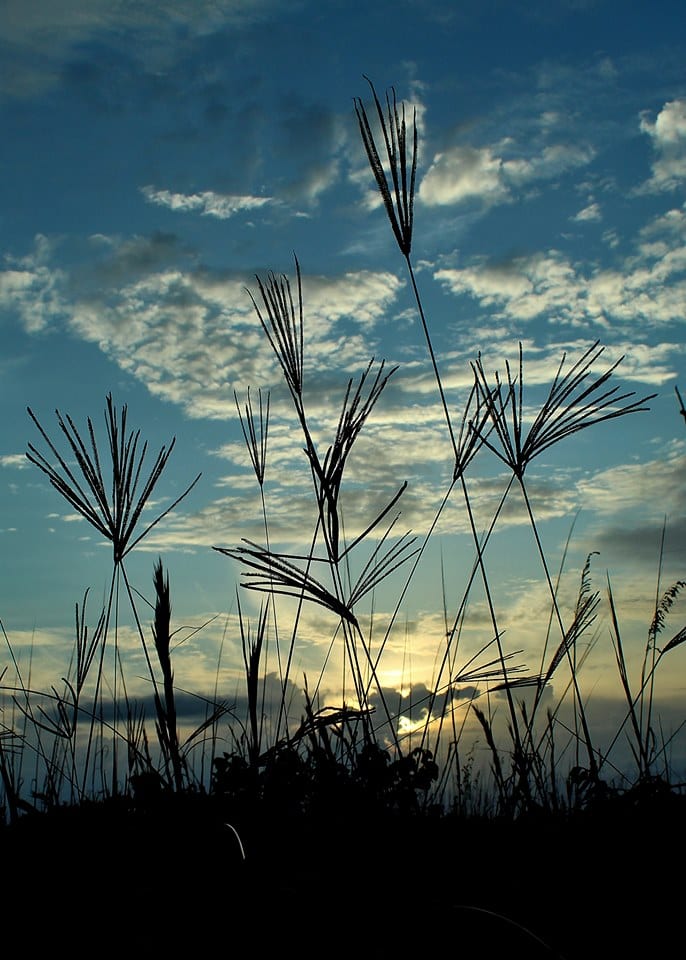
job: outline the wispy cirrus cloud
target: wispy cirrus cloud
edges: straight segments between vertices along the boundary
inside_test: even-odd
[[[276,202],[270,197],[259,197],[247,195],[227,195],[209,191],[192,194],[175,193],[165,189],[159,190],[152,186],[148,185],[141,188],[141,192],[149,202],[165,207],[175,212],[190,212],[225,220],[230,218],[241,212],[255,210]]]

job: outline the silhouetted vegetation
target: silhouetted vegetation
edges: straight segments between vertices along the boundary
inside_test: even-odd
[[[69,856],[101,879],[89,899],[121,886],[161,902],[166,895],[140,886],[142,863],[183,883],[220,866],[223,886],[202,885],[203,913],[232,904],[244,919],[269,909],[282,920],[294,910],[329,911],[342,890],[387,913],[369,936],[427,951],[448,943],[512,951],[513,956],[585,955],[585,904],[602,895],[614,905],[624,876],[681,833],[682,784],[668,762],[672,735],[662,731],[655,704],[658,669],[686,641],[686,626],[662,639],[686,580],[659,590],[639,678],[632,677],[611,584],[605,596],[625,715],[609,745],[595,739],[582,680],[587,640],[603,604],[588,558],[569,609],[543,545],[528,473],[532,461],[587,429],[645,411],[652,396],[636,397],[614,383],[621,361],[599,370],[604,348],[596,342],[574,360],[563,355],[540,409],[530,410],[521,346],[517,367],[489,377],[479,355],[471,363],[472,384],[458,417],[444,385],[411,258],[418,134],[392,92],[383,104],[372,87],[372,115],[361,99],[354,100],[362,142],[408,276],[443,412],[451,466],[432,524],[422,537],[398,530],[407,483],[395,482],[385,504],[370,515],[343,519],[342,501],[352,452],[397,369],[371,358],[359,377],[344,384],[335,435],[322,445],[307,413],[305,290],[297,258],[294,279],[273,274],[258,279],[252,298],[256,317],[283,374],[311,481],[314,520],[310,550],[297,555],[273,546],[267,489],[270,395],[234,399],[261,500],[265,539],[214,548],[244,569],[238,593],[239,637],[245,673],[245,713],[203,690],[204,717],[191,731],[180,730],[173,654],[172,589],[161,557],[154,565],[150,633],[125,562],[130,553],[185,497],[199,479],[151,522],[147,510],[174,448],[173,440],[147,465],[148,446],[129,425],[128,411],[107,396],[104,445],[89,418],[84,432],[58,411],[59,441],[29,409],[42,448],[29,442],[27,457],[56,490],[112,547],[112,575],[105,605],[88,628],[87,592],[76,606],[74,656],[61,684],[35,691],[3,627],[9,662],[3,674],[0,756],[3,852],[18,889],[31,881],[27,864]],[[460,497],[473,541],[473,566],[461,597],[445,610],[446,630],[420,725],[408,736],[379,676],[384,653],[409,587],[448,503]],[[550,600],[537,671],[524,670],[518,650],[509,650],[489,570],[489,548],[511,497],[524,507]],[[331,640],[344,650],[343,702],[322,703],[319,682],[304,691],[305,708],[295,722],[288,706],[302,609],[314,604],[335,622]],[[133,620],[147,664],[154,717],[129,696],[117,638],[126,608]],[[470,470],[476,457],[492,457],[508,475],[485,533],[477,520]],[[477,584],[486,605],[490,628],[478,653],[465,652],[461,634]],[[392,581],[399,596],[379,639],[365,601]],[[488,779],[464,739],[465,714],[476,717],[490,756]],[[265,688],[276,659],[281,698],[268,726],[264,716]],[[262,607],[253,621],[244,614],[240,596],[246,590],[262,594]],[[630,743],[634,769],[616,766],[613,752],[620,741]],[[169,942],[204,943],[200,924],[192,923]],[[508,712],[503,735],[494,716],[493,695],[502,694]],[[627,938],[618,930],[594,935],[605,951]],[[641,898],[636,878],[623,891],[625,907]],[[296,603],[289,624],[283,625],[282,597]],[[409,896],[418,914],[406,914],[403,896]]]

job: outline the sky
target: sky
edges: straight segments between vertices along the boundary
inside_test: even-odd
[[[5,0],[0,6],[0,304],[3,419],[0,437],[0,618],[19,661],[31,655],[36,686],[53,684],[67,670],[76,605],[89,589],[89,616],[94,623],[111,576],[112,550],[26,458],[28,443],[50,455],[29,410],[63,452],[56,409],[86,435],[88,416],[102,444],[108,394],[149,444],[148,463],[175,437],[175,447],[142,520],[164,511],[201,474],[187,497],[128,555],[127,570],[143,598],[151,599],[153,563],[160,556],[170,577],[177,637],[176,678],[180,689],[205,693],[218,686],[240,700],[242,660],[236,617],[240,564],[216,550],[265,540],[262,502],[235,405],[271,398],[264,494],[271,545],[296,555],[307,551],[313,529],[311,483],[296,416],[252,301],[269,276],[302,274],[306,408],[323,456],[334,435],[348,380],[360,377],[371,360],[395,369],[351,454],[342,492],[347,536],[357,537],[406,482],[395,530],[424,540],[448,487],[453,465],[446,423],[406,264],[394,240],[364,152],[355,111],[356,97],[373,113],[369,78],[382,100],[393,90],[418,135],[412,262],[449,409],[459,425],[479,357],[489,381],[523,365],[525,422],[530,424],[564,356],[567,368],[598,341],[597,374],[617,363],[611,382],[650,408],[569,436],[530,463],[525,476],[541,539],[567,615],[573,608],[586,558],[602,602],[584,675],[599,725],[611,728],[619,692],[606,595],[610,582],[635,680],[658,595],[685,574],[684,477],[686,429],[676,390],[686,391],[684,332],[686,293],[686,36],[682,3],[601,0],[351,3],[269,0]],[[475,556],[465,505],[457,491],[449,500],[405,591],[406,565],[379,585],[364,628],[381,634],[394,619],[378,676],[412,715],[407,697],[431,686],[447,623],[455,618]],[[532,530],[516,491],[507,500],[486,557],[506,644],[535,673],[546,633],[551,604]],[[300,624],[292,675],[295,686],[314,685],[327,662],[323,702],[340,702],[341,644],[328,611],[310,603]],[[508,480],[502,462],[482,448],[467,475],[478,523],[485,530]],[[679,722],[686,680],[686,649],[675,649],[658,678],[667,727]],[[464,628],[464,659],[493,638],[483,596],[474,596]],[[121,629],[134,680],[145,673],[138,638]],[[684,625],[677,601],[665,624],[665,642]],[[245,616],[256,618],[261,595],[241,591]],[[294,607],[282,599],[285,633]]]

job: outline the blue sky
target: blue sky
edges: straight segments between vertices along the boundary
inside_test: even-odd
[[[676,2],[380,2],[373,5],[330,2],[5,0],[0,9],[0,303],[3,424],[0,445],[0,617],[17,650],[38,645],[47,678],[63,669],[76,603],[89,586],[95,610],[109,580],[110,551],[25,459],[27,443],[41,444],[26,408],[57,438],[56,407],[83,428],[89,415],[103,437],[105,398],[110,391],[155,452],[175,435],[177,448],[154,496],[161,510],[202,472],[189,497],[132,553],[129,566],[139,590],[149,597],[153,562],[159,553],[170,571],[177,622],[194,626],[217,618],[179,649],[179,674],[192,689],[213,684],[220,648],[228,685],[240,661],[235,629],[237,567],[211,547],[263,539],[262,508],[236,416],[234,393],[272,391],[266,491],[273,542],[302,551],[312,528],[306,464],[286,393],[248,294],[269,271],[293,275],[295,255],[303,274],[308,409],[323,444],[333,435],[348,377],[358,376],[372,357],[399,366],[356,448],[346,517],[351,536],[407,481],[398,528],[425,535],[452,469],[443,416],[408,280],[364,156],[352,101],[369,98],[368,75],[382,96],[390,86],[416,115],[419,140],[413,261],[451,410],[462,410],[479,354],[489,375],[515,361],[521,342],[529,403],[539,403],[564,353],[572,361],[598,339],[604,348],[598,372],[624,357],[614,377],[623,390],[656,395],[649,410],[572,436],[534,462],[527,479],[551,565],[557,572],[575,516],[562,590],[572,603],[585,557],[592,552],[595,584],[603,593],[609,572],[632,653],[640,658],[655,601],[661,532],[666,521],[662,586],[684,575],[684,430],[674,386],[686,387],[683,320],[686,301],[686,92],[683,6]],[[464,509],[454,499],[403,603],[383,682],[395,688],[429,681],[444,624],[441,557],[450,611],[456,607],[473,556]],[[501,520],[500,539],[489,557],[508,636],[534,670],[548,601],[521,504],[512,501]],[[297,671],[316,675],[332,629],[316,608],[304,624]],[[504,485],[493,458],[478,457],[473,466],[473,491],[484,525]],[[588,671],[600,701],[617,687],[605,613]],[[684,655],[677,649],[661,689],[666,701],[684,695]],[[394,580],[375,600],[379,623],[393,609],[400,581]],[[489,628],[475,599],[472,643],[483,642]]]

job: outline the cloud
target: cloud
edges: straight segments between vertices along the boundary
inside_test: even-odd
[[[530,320],[544,313],[557,313],[570,319],[586,312],[584,285],[577,279],[573,265],[557,252],[515,258],[502,263],[490,263],[484,259],[474,261],[472,266],[461,268],[443,268],[436,271],[433,276],[447,289],[455,295],[467,295],[479,301],[482,306],[494,311],[495,317],[509,315],[521,320]]]
[[[457,146],[447,151],[436,154],[420,184],[417,198],[428,206],[442,206],[460,203],[467,200],[478,199],[488,204],[501,202],[507,198],[509,193],[502,174],[502,160],[494,154],[490,148],[476,148],[465,146]]]
[[[90,0],[86,5],[80,0],[2,0],[0,13],[0,91],[15,97],[31,96],[41,92],[60,79],[64,65],[82,45],[100,38],[133,56],[151,72],[169,67],[181,50],[178,45],[178,30],[183,29],[196,36],[208,35],[227,26],[238,28],[259,22],[280,4],[282,0],[196,0],[191,4],[178,0],[156,0],[143,4],[130,0]]]
[[[179,193],[173,193],[168,190],[158,190],[151,186],[144,186],[141,191],[148,201],[176,212],[198,212],[204,216],[211,216],[223,220],[228,219],[240,212],[254,210],[274,202],[271,197],[237,196],[222,195],[211,191],[206,191],[196,194],[187,195]]]
[[[296,96],[291,96],[278,112],[278,124],[275,129],[275,140],[271,148],[276,167],[279,171],[278,184],[278,194],[291,204],[305,203],[308,207],[316,204],[324,193],[339,180],[342,159],[348,149],[349,126],[340,115],[318,102],[313,103]]]
[[[10,269],[0,273],[0,305],[17,314],[26,330],[35,333],[65,325],[72,333],[97,346],[123,370],[135,377],[153,395],[175,403],[190,417],[234,418],[233,389],[281,384],[275,359],[261,328],[248,292],[249,288],[260,302],[253,275],[212,270],[182,263],[188,256],[169,235],[155,234],[150,237],[121,238],[98,236],[90,239],[94,258],[71,269],[51,267],[49,246],[40,237],[33,255],[10,262]],[[369,335],[395,301],[403,283],[390,273],[361,270],[336,277],[314,276],[304,279],[304,298],[308,327],[306,374],[316,393],[331,371],[357,370],[369,360]]]
[[[540,180],[552,179],[564,173],[568,170],[587,165],[593,159],[594,151],[590,146],[557,144],[547,146],[537,155],[527,158],[515,158],[503,161],[503,174],[506,181],[510,181],[514,185],[521,186]]]
[[[600,221],[602,217],[599,204],[597,202],[593,202],[581,210],[571,218],[575,222],[581,222]]]
[[[511,201],[514,190],[541,180],[553,179],[570,169],[589,163],[594,154],[590,147],[560,144],[547,146],[531,157],[507,156],[516,152],[513,140],[507,138],[496,146],[475,147],[471,146],[456,146],[436,154],[419,186],[418,199],[428,206],[444,206],[476,201],[488,206]]]
[[[664,542],[662,542],[662,523],[658,517],[651,523],[634,523],[628,522],[610,526],[598,531],[595,541],[597,548],[603,555],[607,555],[621,565],[622,571],[635,574],[636,568],[654,570],[656,576],[660,565],[664,576],[668,578],[675,576],[681,578],[686,564],[686,521],[681,517],[667,519]],[[667,587],[667,579],[663,582]]]
[[[103,288],[130,282],[133,278],[145,275],[157,269],[163,269],[171,262],[192,259],[192,253],[181,245],[176,234],[160,231],[154,231],[148,235],[135,235],[124,237],[95,234],[88,238],[87,256],[95,256],[95,262],[75,270],[76,277],[72,282],[83,296],[88,280],[92,281],[91,293],[95,293]]]
[[[22,258],[5,257],[8,268],[0,271],[0,307],[8,311],[17,311],[27,332],[34,333],[44,329],[63,314],[63,304],[61,291],[66,280],[66,275],[62,270],[47,265],[50,254],[48,241],[43,236],[37,236],[34,252]]]
[[[180,252],[172,236],[154,235],[149,238],[93,238],[98,255],[90,274],[85,264],[71,274],[62,272],[50,280],[63,321],[72,333],[93,344],[158,397],[178,405],[189,418],[235,419],[234,388],[241,397],[248,386],[274,388],[267,473],[274,497],[269,519],[274,543],[307,538],[314,525],[305,457],[293,439],[294,419],[284,401],[277,367],[245,289],[252,281],[245,275],[163,263]],[[453,467],[445,425],[432,378],[409,363],[400,367],[366,425],[349,463],[344,494],[347,536],[356,536],[382,511],[405,479],[410,483],[397,508],[402,512],[397,532],[429,530]],[[305,380],[309,415],[322,456],[334,436],[348,375],[358,376],[369,360],[376,326],[393,307],[403,284],[395,276],[381,272],[357,271],[334,277],[305,275],[303,283],[308,336]],[[252,539],[260,539],[263,525],[246,451],[239,442],[217,451],[233,466],[229,476],[220,480],[222,493],[199,512],[174,515],[142,545],[149,550],[192,549],[217,545],[217,529],[240,530]],[[543,517],[570,517],[582,501],[603,504],[601,481],[577,489],[569,476],[551,471],[531,488]],[[675,346],[632,343],[621,376],[651,382],[674,375],[669,365]],[[531,291],[532,279],[504,264],[499,271],[482,273],[483,297],[492,296],[496,278],[498,294],[512,306]],[[524,340],[526,382],[530,387],[549,384],[558,366],[563,346],[536,347]],[[502,494],[502,483],[481,478],[478,457],[469,479],[478,500],[479,524],[487,524]],[[444,357],[445,385],[459,397],[471,384],[470,358],[463,350]],[[537,284],[556,284],[566,292],[575,277],[569,264],[544,261],[538,265]],[[469,531],[462,500],[455,495],[443,509],[442,528],[461,534]],[[28,282],[13,305],[25,323],[35,315],[37,290]],[[22,264],[51,275],[45,244]],[[518,504],[509,500],[502,515],[503,524],[520,525],[527,520]],[[502,373],[504,343],[496,337],[491,347]],[[488,343],[478,337],[487,368],[491,363]],[[572,355],[589,345],[582,339],[567,346]],[[619,357],[620,343],[607,352],[607,365]]]
[[[686,507],[686,496],[683,491],[682,477],[686,468],[686,456],[679,445],[673,450],[666,450],[660,459],[650,462],[621,465],[598,473],[588,478],[579,481],[578,489],[582,499],[598,515],[618,515],[622,513],[646,514],[646,510],[652,505],[652,519],[663,518],[667,513],[679,517]]]
[[[386,508],[404,480],[409,484],[391,513],[374,531],[371,540],[381,537],[397,512],[396,534],[408,532],[421,537],[433,527],[440,505],[442,514],[434,535],[464,536],[472,533],[462,494],[456,491],[442,504],[452,473],[453,463],[449,441],[439,405],[412,419],[412,408],[388,407],[382,399],[355,445],[347,467],[341,498],[347,539],[357,537]],[[243,442],[233,442],[215,452],[231,464],[231,470],[216,483],[222,494],[198,512],[175,514],[147,538],[142,548],[150,551],[227,545],[217,541],[217,530],[232,530],[232,537],[244,536],[254,541],[262,540],[264,519]],[[316,521],[306,457],[293,435],[294,426],[281,419],[270,429],[267,459],[268,508],[271,543],[307,549]],[[486,530],[498,510],[501,530],[529,524],[529,519],[520,497],[511,496],[501,505],[508,477],[490,476],[493,457],[484,448],[466,472],[476,527]],[[595,503],[589,476],[581,486],[578,471],[546,467],[545,471],[533,470],[527,486],[539,520],[571,518],[582,507],[592,511]],[[527,385],[548,384],[560,361],[551,353],[534,368],[527,367]],[[324,453],[333,435],[337,409],[330,404],[328,430],[316,410],[314,419],[322,439],[320,453]],[[629,494],[630,482],[637,484],[642,476],[638,470],[626,478],[627,494],[639,502],[646,490],[637,488]],[[606,482],[601,474],[594,478],[594,490],[603,491]],[[607,501],[620,511],[623,497]],[[525,404],[524,416],[527,420],[536,411]]]
[[[652,176],[640,187],[638,192],[646,193],[672,190],[679,186],[686,178],[686,100],[675,100],[666,103],[653,122],[648,111],[643,112],[640,117],[640,129],[652,139],[656,157],[652,165]]]
[[[24,453],[20,453],[16,454],[0,455],[0,466],[4,468],[20,469],[25,469],[30,465]]]
[[[493,319],[526,322],[545,316],[553,323],[581,329],[602,328],[604,337],[610,330],[610,322],[618,321],[635,329],[638,340],[645,339],[644,331],[683,321],[683,303],[686,296],[686,243],[684,239],[684,210],[676,210],[657,218],[640,233],[634,254],[627,257],[616,267],[601,267],[591,263],[575,263],[555,249],[493,263],[485,258],[474,258],[469,265],[462,267],[441,267],[433,275],[444,287],[456,296],[467,296],[479,302]],[[662,368],[651,378],[651,382],[662,382],[674,372]],[[676,355],[682,353],[682,345],[678,342],[671,347]]]

